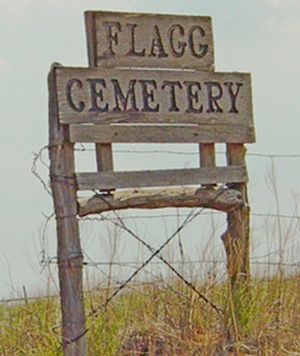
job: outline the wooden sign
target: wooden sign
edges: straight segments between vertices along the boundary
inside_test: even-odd
[[[83,255],[81,249],[77,215],[86,215],[110,210],[134,208],[193,207],[211,208],[227,212],[228,229],[222,236],[227,256],[227,267],[231,282],[231,294],[240,293],[241,288],[235,289],[249,275],[249,210],[246,185],[248,179],[246,167],[244,143],[255,142],[252,108],[250,75],[246,73],[214,73],[214,57],[211,19],[207,17],[100,12],[89,12],[85,13],[90,68],[67,68],[53,64],[48,78],[49,94],[49,141],[50,177],[57,225],[58,249],[58,261],[62,316],[62,347],[64,356],[78,356],[87,354],[85,335],[88,330],[85,326],[82,280]],[[137,171],[114,171],[112,144],[117,142],[140,143],[198,143],[200,167],[190,168]],[[77,141],[95,143],[95,161],[97,169],[93,172],[75,172],[75,156],[74,145]],[[226,143],[226,165],[221,167],[216,164],[215,153],[215,143]],[[86,190],[99,191],[83,204],[78,199],[77,192]],[[187,190],[187,185],[197,186]],[[147,189],[159,186],[159,190]],[[153,254],[149,261],[158,254]]]
[[[85,16],[90,66],[113,67],[186,68],[201,70],[213,70],[214,62],[212,27],[211,17],[197,16],[186,16],[149,14],[88,11]]]
[[[105,128],[98,125],[75,127],[72,132],[76,135],[80,132],[90,136],[95,135],[92,141],[99,142],[244,142],[251,142],[255,141],[253,124],[251,100],[251,87],[250,74],[244,73],[188,72],[182,71],[115,70],[96,68],[72,68],[58,67],[55,72],[58,97],[58,113],[60,122],[66,124],[75,124],[90,123],[111,125]]]

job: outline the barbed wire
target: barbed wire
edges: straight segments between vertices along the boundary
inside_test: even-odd
[[[181,151],[171,150],[155,149],[151,150],[131,149],[116,149],[112,151],[114,152],[112,153],[124,154],[160,154],[183,155],[199,155],[199,152]],[[261,153],[255,153],[247,152],[246,155],[247,156],[265,158],[300,158],[300,154],[283,154]],[[96,148],[88,148],[84,145],[80,145],[80,148],[75,148],[76,151],[83,152],[85,151],[90,152],[94,152]],[[216,151],[215,153],[218,155],[223,155],[227,153],[224,151]]]
[[[286,262],[258,261],[254,261],[263,257],[273,256],[279,254],[279,251],[275,251],[270,254],[268,254],[261,256],[254,257],[249,260],[251,265],[273,266],[294,267],[300,267],[300,261],[294,262]],[[99,266],[117,266],[134,268],[140,265],[140,262],[134,261],[91,261],[90,262],[86,261],[82,262],[84,266],[98,267]],[[183,260],[185,261],[173,260],[169,261],[170,264],[179,265],[205,264],[226,264],[225,260],[212,259],[210,260],[201,259],[197,260]],[[53,264],[58,265],[57,257],[52,257],[47,260],[47,264]],[[160,261],[155,261],[157,262],[152,261],[150,265],[164,265],[164,262]],[[101,269],[101,273],[107,277],[108,277],[108,273],[102,273],[103,271]],[[115,280],[113,281],[117,284],[121,284],[122,282]]]
[[[177,213],[175,214],[170,213],[166,214],[161,214],[145,215],[147,214],[138,215],[122,216],[123,220],[152,219],[176,218],[182,218],[186,216],[185,214]],[[253,212],[250,212],[250,216],[255,217],[268,218],[272,218],[277,219],[275,218],[286,219],[291,219],[300,220],[300,216],[299,215],[277,214]],[[96,217],[84,217],[79,220],[83,221],[105,221],[106,218],[102,216],[98,216]],[[224,212],[210,211],[208,212],[204,212],[200,215],[205,216],[207,215],[212,216],[222,216],[226,217]]]
[[[49,165],[45,162],[42,155],[45,150],[48,150],[48,146],[45,146],[38,151],[40,152],[34,153],[34,156],[31,169],[32,174],[34,175],[41,184],[46,192],[52,197],[52,193],[49,188],[48,185],[41,176],[38,172],[38,162],[39,162],[48,169],[49,169]]]
[[[219,313],[220,311],[212,302],[208,300],[206,296],[198,291],[193,284],[186,280],[186,278],[174,268],[170,262],[165,259],[162,255],[155,250],[155,248],[148,244],[124,224],[124,222],[117,212],[113,210],[114,215],[116,216],[117,222],[109,220],[118,227],[119,227],[126,231],[145,247],[147,247],[150,252],[157,257],[180,279],[190,288],[198,295],[198,297],[202,299],[210,305],[214,309]],[[173,235],[172,238],[178,235],[182,229],[184,227],[190,223],[195,218],[193,217],[189,218],[190,214],[192,216],[194,209],[192,209],[182,224]],[[198,212],[199,213],[195,213],[195,217],[199,215],[203,212],[204,208],[200,208]],[[106,203],[106,204],[111,205],[107,201],[103,199]],[[219,195],[220,195],[224,192],[222,190]],[[218,199],[215,197],[213,200]]]
[[[261,261],[250,261],[250,265],[255,265],[280,267],[289,267],[293,268],[295,267],[300,268],[300,262],[288,263],[279,262]],[[185,265],[196,264],[216,264],[225,265],[226,261],[213,259],[214,260],[200,260],[170,261],[170,263],[175,264],[181,264]],[[125,267],[138,263],[135,261],[127,261],[125,262],[91,262],[92,267],[96,266],[97,264],[102,265],[113,265]],[[60,298],[61,295],[55,294],[46,295],[26,296],[27,301],[36,300],[45,298],[49,299],[49,298],[53,299]],[[152,284],[153,280],[148,281],[138,281],[130,284],[127,287],[133,290],[140,287],[144,285]],[[90,290],[86,290],[83,294],[90,294],[96,292],[94,291],[100,292],[104,291],[108,289],[112,289],[116,286],[113,285],[109,287],[106,286],[102,287],[97,286]],[[25,295],[24,297],[10,298],[4,298],[0,299],[0,304],[8,303],[19,302],[25,301]],[[160,282],[166,283],[164,279],[153,274],[151,275]],[[151,264],[159,265],[163,265],[163,262],[158,261],[154,262],[151,262]],[[122,283],[122,281],[113,280],[117,285]],[[49,261],[49,263],[53,263],[57,264],[58,263],[53,261],[57,258],[52,258],[52,261]],[[84,262],[83,265],[87,266],[91,265],[87,262]],[[196,279],[199,275],[195,274],[192,276]],[[297,271],[298,274],[298,268]],[[264,277],[264,275],[261,276]]]
[[[88,266],[96,266],[100,265],[107,266],[115,265],[116,266],[129,267],[134,268],[139,265],[139,263],[135,261],[130,261],[118,262],[114,261],[116,262],[94,262],[90,263],[88,262],[84,262],[83,265]],[[210,260],[195,260],[189,261],[187,260],[183,261],[179,261],[173,260],[168,262],[175,265],[179,265],[202,264],[226,264],[226,260],[221,260],[214,259]],[[300,267],[300,261],[296,262],[288,263],[282,262],[260,261],[254,261],[250,260],[250,264],[254,265],[271,266],[280,266],[278,265],[285,267]],[[150,264],[157,265],[163,265],[164,263],[165,262],[155,261],[157,262],[153,262]]]
[[[86,260],[83,265],[97,268],[104,277],[110,279],[115,284],[115,288],[106,299],[98,306],[92,309],[88,316],[89,323],[84,332],[69,341],[73,342],[79,339],[89,331],[102,309],[106,307],[125,287],[129,287],[136,276],[149,264],[164,265],[170,269],[187,287],[191,289],[215,311],[222,320],[223,316],[223,311],[196,288],[195,284],[187,280],[188,279],[173,266],[188,264],[202,264],[206,263],[221,264],[226,264],[225,261],[208,260],[180,261],[169,261],[164,258],[161,252],[176,236],[197,217],[203,213],[204,215],[204,208],[198,209],[193,208],[184,214],[164,214],[163,218],[170,217],[183,218],[183,220],[174,232],[164,241],[159,248],[155,248],[145,241],[126,224],[125,219],[145,219],[162,218],[162,215],[157,216],[149,215],[122,217],[113,209],[112,210],[114,217],[103,215],[98,217],[78,219],[81,221],[104,221],[113,224],[117,227],[125,231],[149,250],[151,254],[144,262],[140,263],[135,261],[123,262],[119,261],[109,262],[95,262],[85,253]],[[49,165],[43,158],[43,152],[49,147],[45,146],[34,156],[32,167],[32,173],[40,182],[47,193],[52,196],[51,192],[48,185],[41,176],[38,171],[38,162],[49,170]],[[199,155],[199,152],[178,151],[166,149],[167,150],[138,150],[134,149],[128,150],[121,150],[117,149],[112,152],[120,154],[161,154],[184,155]],[[104,271],[101,266],[124,266],[135,269],[125,281],[119,281],[110,274]],[[251,157],[277,159],[289,159],[300,158],[300,154],[277,154],[247,153],[247,156]],[[51,263],[57,263],[56,257],[50,258],[46,256],[45,239],[46,241],[46,229],[53,215],[46,219],[45,227],[43,230],[42,242],[44,246],[42,253],[41,265],[45,266]],[[254,265],[263,265],[289,267],[300,267],[300,262],[287,263],[279,262],[251,260],[250,263]],[[293,215],[262,213],[251,213],[251,216],[282,219],[295,219],[299,220],[300,216]],[[95,151],[95,148],[87,148],[84,144],[74,149],[81,152],[90,151]],[[100,289],[97,284],[91,293]],[[156,262],[152,261],[155,257],[161,260]],[[217,151],[216,154],[226,154],[225,152]],[[211,212],[207,214],[217,214]]]
[[[158,249],[155,249],[144,241],[138,235],[134,233],[126,226],[122,220],[114,210],[114,212],[117,216],[118,223],[116,224],[120,227],[124,229],[145,246],[150,250],[152,254],[141,264],[135,270],[118,288],[114,290],[111,294],[103,303],[93,310],[89,315],[89,317],[93,317],[93,319],[90,323],[90,325],[86,327],[85,331],[72,340],[73,342],[79,339],[85,335],[89,331],[93,324],[93,322],[98,315],[100,311],[104,308],[132,281],[134,277],[150,263],[155,256],[161,259],[163,263],[167,265],[183,282],[197,294],[199,298],[203,299],[214,310],[215,310],[220,317],[223,318],[223,312],[212,302],[202,293],[198,291],[196,287],[190,282],[185,279],[173,266],[161,256],[161,252],[173,239],[177,235],[198,216],[200,215],[204,208],[196,210],[197,209],[191,209],[189,213],[181,224],[165,241]]]

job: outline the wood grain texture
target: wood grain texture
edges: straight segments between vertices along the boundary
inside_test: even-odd
[[[86,31],[89,56],[95,66],[108,67],[131,67],[164,68],[188,68],[202,70],[214,70],[214,51],[211,18],[206,16],[193,16],[127,13],[96,11],[86,11],[85,16]]]
[[[113,157],[111,147],[111,145],[104,144],[100,143],[96,143],[96,149],[95,147],[96,153],[97,169],[99,172],[104,171],[112,171],[113,169]]]
[[[119,124],[123,123],[166,124],[186,124],[236,126],[247,126],[251,134],[247,142],[253,142],[255,138],[253,124],[250,74],[244,73],[222,73],[171,71],[156,71],[90,68],[57,68],[57,88],[60,123],[80,123]]]
[[[227,213],[227,218],[228,226],[226,231],[222,235],[222,239],[225,247],[227,258],[227,270],[231,283],[231,287],[235,302],[233,312],[237,315],[236,311],[240,307],[239,298],[245,297],[245,295],[241,295],[241,290],[246,294],[245,285],[250,276],[250,263],[249,259],[250,253],[250,208],[248,203],[247,186],[245,182],[233,182],[227,186],[233,189],[239,190],[244,204],[236,209]],[[229,166],[238,165],[245,165],[245,159],[246,149],[243,144],[233,144],[231,143],[226,145],[227,163]]]
[[[89,64],[89,67],[97,67],[97,60],[96,56],[97,52],[96,28],[95,24],[96,12],[85,12],[85,19],[87,42],[87,48]],[[112,147],[111,143],[98,143],[98,141],[95,145],[96,156],[97,168],[98,171],[109,171],[113,170],[113,158]]]
[[[89,67],[97,67],[97,47],[96,26],[95,22],[96,16],[96,12],[90,11],[85,13],[84,17],[85,21],[86,36],[87,42],[87,51],[88,55]]]
[[[215,145],[212,143],[201,143],[200,142],[199,147],[200,167],[215,167]],[[213,188],[214,186],[214,184],[209,184],[205,186],[208,188]]]
[[[62,343],[63,351],[65,356],[75,356],[86,355],[85,321],[83,301],[82,278],[82,265],[83,257],[81,249],[78,223],[77,218],[77,206],[76,197],[77,189],[74,171],[74,147],[68,140],[69,134],[67,125],[60,125],[58,119],[55,74],[55,66],[49,74],[48,80],[49,92],[49,145],[50,173],[51,187],[53,195],[54,207],[56,218],[57,240],[57,249],[62,317]]]
[[[117,191],[110,195],[96,195],[89,198],[82,198],[78,200],[79,206],[79,216],[86,216],[92,214],[99,214],[105,211],[127,209],[152,209],[172,207],[176,208],[187,207],[203,207],[223,211],[227,211],[235,209],[243,204],[240,192],[235,190],[221,189],[216,190],[210,189],[201,189],[184,187],[186,188],[175,188],[143,190],[141,189]]]
[[[94,189],[104,190],[128,188],[155,187],[164,186],[174,186],[195,185],[215,183],[240,182],[244,182],[247,181],[247,173],[245,167],[241,166],[233,166],[229,167],[199,168],[144,171],[108,172],[88,173],[77,173],[76,175],[78,187],[79,190],[96,190]]]
[[[113,161],[112,146],[111,144],[103,143],[96,143],[95,146],[97,169],[98,172],[107,171],[113,171]]]
[[[76,142],[89,143],[93,142],[98,143],[198,143],[202,142],[207,143],[222,143],[226,142],[237,143],[250,142],[253,138],[253,130],[247,126],[201,125],[186,125],[182,126],[174,125],[170,126],[140,125],[76,125],[70,125],[70,138],[71,142]]]

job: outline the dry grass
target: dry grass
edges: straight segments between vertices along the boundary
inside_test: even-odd
[[[228,339],[228,326],[225,321],[230,324],[230,319],[226,318],[230,305],[227,284],[208,285],[197,286],[210,300],[224,311],[225,318],[220,317],[209,305],[179,281],[174,281],[169,285],[164,282],[144,284],[126,291],[114,299],[106,308],[101,310],[96,318],[89,317],[86,324],[91,327],[87,334],[89,354],[97,356],[178,355],[186,356],[207,355],[213,356],[222,355],[300,355],[300,276],[283,277],[279,275],[268,279],[251,280],[245,302],[241,301],[239,312],[240,324],[236,329],[234,323],[229,326],[234,333],[234,340]],[[60,313],[58,299],[41,298],[34,301],[15,305],[0,305],[0,356],[33,355],[45,356],[61,355],[59,336]],[[86,295],[86,304],[87,314],[105,299],[106,293],[102,291]]]

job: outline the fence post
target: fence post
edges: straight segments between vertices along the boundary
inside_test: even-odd
[[[241,197],[244,203],[243,205],[227,213],[227,222],[228,226],[226,232],[221,236],[225,247],[227,262],[227,268],[230,285],[230,300],[232,301],[229,306],[229,313],[228,318],[232,319],[235,326],[235,332],[239,332],[246,321],[240,313],[243,313],[248,294],[247,285],[250,275],[249,249],[250,233],[250,208],[248,204],[247,189],[247,183],[231,183],[227,187],[238,190],[241,194]],[[243,144],[227,144],[227,165],[245,165],[245,157],[246,149]],[[233,333],[229,330],[229,337],[233,338]]]
[[[51,70],[48,77],[49,95],[49,143],[50,175],[56,219],[58,262],[61,304],[62,318],[62,343],[64,356],[86,356],[85,325],[82,284],[82,272],[83,258],[81,250],[77,217],[77,207],[76,194],[77,190],[74,169],[74,145],[69,142],[68,126],[59,124],[56,91],[56,79],[55,75],[56,67],[52,66]]]

